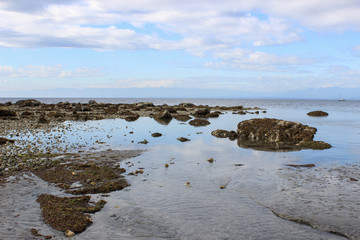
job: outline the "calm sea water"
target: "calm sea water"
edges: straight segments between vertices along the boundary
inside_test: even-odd
[[[335,192],[333,186],[344,186],[348,182],[339,182],[335,179],[327,185],[309,185],[310,189],[306,189],[307,183],[315,181],[317,176],[332,167],[343,167],[360,163],[360,101],[264,100],[229,99],[117,99],[94,99],[98,102],[125,103],[148,101],[155,103],[172,105],[184,102],[214,106],[227,106],[242,105],[246,107],[258,107],[266,109],[267,113],[241,115],[225,114],[216,119],[210,119],[211,124],[206,127],[195,127],[173,120],[167,125],[162,125],[149,118],[142,118],[130,123],[120,119],[80,122],[65,122],[69,129],[61,137],[61,144],[72,146],[72,151],[116,149],[147,149],[145,153],[131,161],[135,164],[128,168],[128,172],[144,167],[144,175],[128,178],[131,184],[130,190],[111,193],[104,209],[93,217],[94,224],[84,232],[78,235],[73,239],[319,239],[341,239],[342,237],[327,233],[296,223],[276,217],[271,210],[282,210],[288,215],[317,222],[320,229],[331,231],[347,230],[345,226],[351,226],[345,219],[351,219],[355,234],[360,239],[360,234],[354,230],[359,226],[360,206],[359,185],[351,185],[351,189],[346,192],[348,208],[338,210],[323,203],[330,201],[336,205],[343,205],[343,193]],[[305,150],[294,152],[269,152],[240,148],[237,143],[211,136],[211,131],[218,129],[236,130],[237,124],[241,121],[257,117],[277,118],[299,122],[318,128],[315,139],[330,143],[334,147],[325,151]],[[286,164],[302,164],[313,163],[317,166],[314,170],[286,170]],[[38,99],[44,103],[71,102],[87,102],[91,99]],[[315,110],[322,110],[329,113],[328,117],[317,118],[309,117],[306,113]],[[62,234],[44,227],[43,231],[56,235],[60,238]],[[188,137],[191,142],[181,143],[175,139],[179,137]],[[159,138],[151,138],[152,132],[159,132],[164,135]],[[0,102],[16,101],[19,99],[0,99]],[[144,139],[149,141],[148,145],[137,144]],[[313,208],[308,206],[309,199],[320,200],[311,202]],[[318,189],[317,193],[311,193],[311,186]],[[215,160],[212,164],[207,161],[210,157]],[[299,185],[300,181],[305,185],[305,190]],[[306,182],[308,172],[312,177]],[[331,219],[332,226],[324,219]],[[170,168],[165,168],[163,164],[169,164]],[[294,192],[290,189],[303,189]],[[5,230],[0,228],[0,233]]]

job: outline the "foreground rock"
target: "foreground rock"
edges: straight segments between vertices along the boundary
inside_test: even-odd
[[[0,145],[3,145],[9,142],[10,143],[14,143],[14,140],[12,140],[0,137]]]
[[[314,136],[317,130],[316,128],[301,124],[301,123],[276,119],[271,119],[266,118],[262,119],[252,119],[240,122],[237,129],[238,137],[238,146],[252,148],[262,150],[289,150],[287,151],[305,149],[324,149],[331,148],[331,145],[323,142],[313,141]]]
[[[330,115],[326,112],[322,111],[314,111],[307,113],[308,116],[317,117],[322,117]]]

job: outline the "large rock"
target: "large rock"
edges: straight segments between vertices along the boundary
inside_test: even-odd
[[[252,148],[262,150],[286,150],[288,151],[304,149],[326,149],[331,147],[331,145],[323,142],[313,141],[314,135],[318,129],[296,122],[274,119],[265,118],[263,119],[253,119],[240,122],[237,129],[238,137],[238,146]]]
[[[263,118],[265,119],[252,119],[240,122],[238,125],[237,132],[241,140],[258,142],[260,141],[276,143],[281,142],[296,144],[302,141],[309,141],[313,140],[314,135],[318,129],[296,122],[275,119]]]

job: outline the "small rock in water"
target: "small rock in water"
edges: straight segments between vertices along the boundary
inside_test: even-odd
[[[167,168],[170,166],[167,164],[164,165],[166,169]]]
[[[214,159],[213,158],[209,158],[207,161],[210,163],[213,163],[214,161]]]
[[[350,181],[358,181],[358,179],[350,177]]]
[[[148,142],[145,138],[143,141],[138,142],[138,144],[148,144]]]
[[[190,141],[190,139],[182,137],[176,139],[179,141],[182,142]]]
[[[221,185],[220,188],[221,189],[225,189],[227,187],[225,185]]]

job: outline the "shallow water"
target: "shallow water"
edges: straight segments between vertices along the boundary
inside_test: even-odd
[[[181,102],[193,102],[197,104],[258,106],[266,109],[267,113],[241,115],[225,114],[216,119],[210,119],[211,124],[206,127],[195,127],[173,120],[167,125],[162,125],[149,118],[142,118],[130,123],[120,119],[80,122],[64,122],[66,127],[56,144],[70,147],[68,151],[111,149],[148,149],[142,155],[130,160],[135,165],[130,168],[127,164],[121,163],[130,172],[144,167],[144,175],[127,177],[132,185],[127,190],[111,193],[103,210],[93,216],[94,223],[86,231],[74,237],[74,239],[281,239],[341,239],[342,237],[314,229],[307,226],[278,218],[271,211],[282,214],[284,218],[294,218],[309,221],[322,230],[344,232],[354,239],[359,239],[360,235],[358,231],[360,211],[360,183],[348,180],[352,177],[360,180],[359,162],[360,158],[360,101],[340,102],[336,101],[234,100],[186,100],[181,99],[168,103],[169,105]],[[329,142],[334,147],[325,151],[305,150],[294,152],[267,152],[240,148],[235,141],[215,138],[210,134],[212,130],[219,129],[235,130],[238,122],[254,117],[265,117],[296,121],[318,128],[315,140]],[[40,223],[41,217],[38,210],[34,210],[36,203],[22,210],[29,211],[23,218],[36,219],[34,227],[41,230],[43,234],[50,234],[59,238],[63,235]],[[6,227],[0,228],[0,234],[6,240],[10,234],[6,228],[15,229],[13,221],[5,216],[5,211],[1,211],[0,216]],[[313,163],[317,166],[312,169],[291,169],[286,164]],[[323,110],[328,112],[330,116],[321,118],[308,117],[306,113],[315,110]],[[191,142],[181,143],[175,139],[179,137],[188,137]],[[159,132],[164,135],[159,138],[150,137],[152,132]],[[44,186],[31,194],[35,195],[46,192]],[[3,188],[7,198],[15,196]],[[18,230],[17,235],[21,240],[25,233]],[[148,145],[137,144],[144,139],[149,141]],[[36,185],[24,184],[24,188],[28,189]],[[46,184],[35,178],[36,184]],[[207,162],[208,158],[214,158],[214,163]],[[154,103],[163,103],[158,99]],[[165,168],[164,164],[169,164],[169,168]]]

